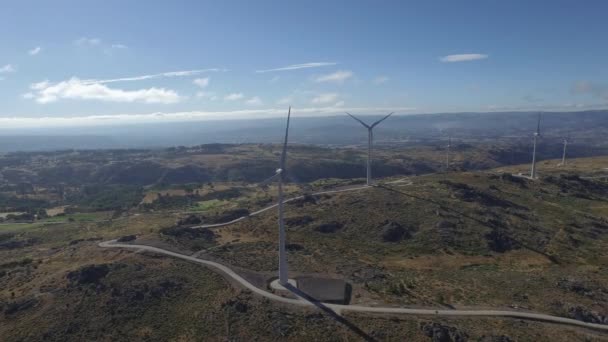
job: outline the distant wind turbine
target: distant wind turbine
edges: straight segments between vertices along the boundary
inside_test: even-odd
[[[447,148],[446,153],[446,171],[449,171],[450,165],[450,156],[451,140],[451,136],[449,136]]]
[[[362,120],[347,112],[345,113],[363,125],[368,131],[368,146],[367,169],[367,179],[366,183],[368,186],[372,186],[372,175],[371,166],[372,156],[373,134],[373,128],[393,114],[392,112],[381,119],[377,121],[370,125],[366,124]]]
[[[569,141],[569,137],[568,137],[563,140],[563,149],[562,160],[560,164],[558,165],[563,166],[566,164],[566,158],[567,146]]]
[[[538,116],[537,127],[535,134],[534,132],[533,149],[533,155],[531,169],[531,178],[534,179],[537,177],[536,172],[536,159],[537,141],[541,134],[540,131],[541,114],[539,112]]]

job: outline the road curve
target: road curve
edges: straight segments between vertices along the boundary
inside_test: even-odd
[[[421,309],[390,307],[373,307],[357,305],[346,305],[323,303],[323,305],[339,313],[346,311],[374,313],[395,314],[423,315],[436,316],[463,316],[506,317],[533,320],[581,327],[608,332],[608,325],[589,323],[567,318],[538,313],[501,310],[456,310],[434,309]],[[216,262],[196,258],[155,247],[143,245],[128,244],[116,243],[116,240],[101,242],[98,245],[105,248],[121,248],[141,250],[162,254],[209,266],[230,277],[246,288],[259,295],[274,301],[288,304],[313,307],[315,304],[302,298],[297,299],[285,298],[266,291],[255,286],[226,266]]]

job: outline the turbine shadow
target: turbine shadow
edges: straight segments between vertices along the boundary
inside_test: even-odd
[[[439,207],[440,209],[451,212],[473,221],[491,229],[496,228],[483,221],[459,211],[447,206],[446,206],[439,202],[426,198],[407,193],[390,187],[388,187],[382,184],[378,184],[376,187],[380,188],[423,201],[433,204]],[[533,247],[526,244],[520,240],[509,236],[508,238],[513,242],[518,245],[524,248],[541,255],[545,257],[550,261],[556,264],[560,264],[560,261],[555,257]]]
[[[328,307],[323,303],[297,288],[290,284],[284,286],[290,291],[300,297],[305,299],[320,309],[338,322],[342,324],[366,341],[374,342],[378,341],[369,335],[354,324],[335,312],[335,311]]]

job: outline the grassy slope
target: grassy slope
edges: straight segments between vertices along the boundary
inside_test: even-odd
[[[608,284],[606,231],[591,229],[601,214],[594,208],[604,206],[606,197],[585,198],[561,195],[558,186],[544,182],[527,182],[527,190],[517,184],[483,173],[456,173],[414,178],[414,186],[390,185],[399,192],[376,188],[365,192],[346,193],[321,198],[318,203],[289,204],[288,218],[309,215],[314,219],[310,224],[290,226],[288,236],[289,242],[303,245],[303,250],[290,252],[290,263],[293,273],[322,273],[346,278],[354,284],[354,302],[381,302],[415,305],[507,306],[513,304],[544,312],[563,314],[565,305],[580,304],[597,311],[607,310],[607,299],[575,293],[556,286],[561,278],[575,278],[590,286]],[[13,234],[15,240],[37,239],[32,246],[0,251],[3,268],[7,273],[0,278],[0,298],[3,308],[9,303],[38,298],[37,305],[14,314],[0,316],[0,335],[7,340],[224,340],[230,337],[240,340],[260,339],[327,340],[354,339],[358,333],[317,312],[276,306],[232,288],[220,276],[199,266],[169,259],[114,250],[101,250],[91,238],[109,239],[132,233],[156,239],[158,229],[169,226],[176,220],[176,215],[161,212],[144,214],[110,222],[76,222],[47,225],[22,225],[6,227],[0,232]],[[214,249],[213,256],[230,264],[262,271],[276,271],[276,217],[274,211],[217,232],[231,237],[225,249]],[[539,336],[556,340],[599,339],[599,335],[572,328],[506,319],[431,319],[465,331],[472,340],[492,332],[520,340],[538,340]],[[346,318],[363,332],[381,340],[429,340],[419,328],[431,318],[400,317],[394,320],[379,316],[347,314]],[[494,196],[533,210],[463,201],[444,180],[466,184]],[[489,249],[486,234],[497,227],[488,218],[510,223],[503,229],[530,247],[498,253]],[[112,271],[96,285],[71,286],[65,274],[89,264],[108,264]],[[396,243],[382,242],[380,230],[387,220],[399,223],[411,232],[412,237]],[[337,220],[345,225],[335,233],[320,233],[314,229],[318,224]],[[180,284],[158,297],[150,294],[150,290],[168,281]],[[455,225],[444,231],[437,228],[438,221],[449,221]],[[25,258],[33,260],[22,266],[5,266]],[[132,300],[139,290],[145,292],[142,300]],[[245,311],[233,302],[245,303]],[[252,200],[244,197],[242,205]]]

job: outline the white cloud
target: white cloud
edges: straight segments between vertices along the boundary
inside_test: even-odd
[[[353,72],[351,71],[336,71],[338,72],[330,73],[331,74],[322,75],[316,78],[315,79],[316,82],[323,82],[342,83],[353,76]]]
[[[479,60],[488,58],[488,55],[484,54],[453,54],[455,55],[450,55],[444,56],[439,59],[442,62],[461,62]]]
[[[314,104],[325,104],[329,103],[334,102],[338,99],[338,94],[334,93],[323,93],[325,94],[320,94],[317,96],[313,98],[311,102]]]
[[[89,116],[39,117],[0,117],[0,127],[6,128],[41,127],[62,127],[97,126],[123,124],[177,122],[187,122],[222,119],[233,119],[284,118],[286,114],[286,108],[279,108],[253,109],[229,111],[205,111],[173,112],[169,113],[159,112],[140,114],[94,115]],[[353,113],[387,112],[392,111],[399,113],[414,111],[417,108],[409,107],[374,108],[370,107],[342,107],[330,106],[326,107],[292,108],[292,115],[304,117],[315,117],[332,115],[346,111]]]
[[[97,83],[88,81],[82,81],[77,78],[72,78],[68,80],[53,84],[46,81],[33,84],[29,87],[34,91],[32,96],[25,93],[24,98],[34,98],[36,102],[43,104],[55,102],[61,99],[94,100],[112,102],[129,102],[152,103],[167,104],[179,102],[182,98],[173,90],[155,87],[135,90],[127,90],[111,88],[101,83]]]
[[[214,101],[218,99],[218,96],[213,92],[199,91],[196,93],[196,97],[200,98],[204,98]]]
[[[194,84],[201,88],[204,88],[208,86],[210,78],[208,77],[204,78],[197,78],[193,80],[193,84]]]
[[[245,96],[241,93],[232,93],[230,94],[225,96],[224,99],[226,101],[233,101],[238,100],[243,98]]]
[[[38,46],[28,51],[28,54],[32,56],[36,55],[40,53],[42,49],[40,46]]]
[[[263,101],[257,96],[255,96],[246,101],[246,104],[251,105],[253,105],[258,106],[263,104]]]
[[[97,38],[94,38],[82,37],[74,41],[74,44],[80,46],[99,46],[101,43],[101,39]]]
[[[340,107],[344,106],[345,102],[344,101],[341,101],[337,102],[332,106],[336,107]]]
[[[113,49],[126,49],[129,47],[123,44],[112,44],[110,47]]]
[[[301,69],[309,68],[313,68],[336,65],[338,63],[330,62],[309,62],[311,63],[296,64],[290,65],[283,67],[261,70],[257,70],[254,72],[259,73],[271,72],[280,71],[285,71]]]
[[[389,81],[389,77],[385,76],[378,76],[372,81],[375,85],[379,85],[385,83]]]
[[[16,70],[11,64],[7,64],[1,67],[0,68],[0,73],[8,73],[15,72]]]
[[[23,99],[31,99],[35,98],[35,95],[31,92],[27,92],[29,93],[24,93],[22,96]]]

